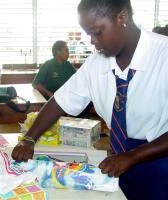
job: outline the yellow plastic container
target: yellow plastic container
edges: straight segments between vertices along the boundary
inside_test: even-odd
[[[49,146],[56,146],[60,144],[61,143],[60,140],[60,127],[59,120],[55,123],[45,132],[44,133],[39,139],[36,144]],[[23,125],[22,123],[22,127],[26,128],[25,129],[24,132],[27,132],[29,130],[38,114],[37,112],[32,112],[30,113],[29,114],[28,112],[27,117],[25,121]],[[21,140],[22,138],[22,134],[18,139]]]

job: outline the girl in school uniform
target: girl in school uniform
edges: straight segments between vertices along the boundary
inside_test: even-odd
[[[119,177],[119,183],[122,190],[129,200],[168,200],[168,86],[167,82],[168,78],[168,39],[158,34],[139,29],[133,22],[131,5],[129,0],[81,0],[78,9],[80,24],[89,36],[90,34],[91,42],[98,51],[89,57],[83,65],[54,95],[40,112],[34,124],[27,133],[24,139],[14,149],[12,153],[13,158],[20,161],[32,158],[35,143],[45,130],[51,126],[58,118],[66,113],[76,116],[92,101],[96,111],[106,122],[111,132],[111,146],[114,153],[101,162],[99,166],[103,173],[113,176]],[[122,94],[118,89],[124,86],[126,93]],[[118,87],[118,82],[123,83]]]

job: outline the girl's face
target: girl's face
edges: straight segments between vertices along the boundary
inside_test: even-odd
[[[117,15],[114,19],[109,19],[108,17],[104,17],[100,18],[101,17],[95,17],[92,13],[88,12],[84,12],[80,14],[80,24],[87,34],[90,35],[91,39],[91,44],[93,44],[98,51],[99,51],[107,57],[113,56],[117,56],[121,52],[124,47],[125,40],[125,36],[124,32],[125,32],[123,24]]]

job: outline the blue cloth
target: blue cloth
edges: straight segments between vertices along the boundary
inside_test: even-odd
[[[128,85],[130,80],[131,80],[135,73],[135,70],[129,69],[127,77],[127,80],[120,79],[119,77],[115,75],[115,71],[113,69],[113,72],[116,78],[116,86],[117,92],[116,90],[116,95],[114,103],[113,108],[111,123],[111,129],[110,133],[111,145],[112,148],[115,153],[125,152],[126,150],[126,148],[125,143],[127,138],[126,121],[126,109],[127,93]]]
[[[164,157],[164,158],[154,160],[142,163],[134,166],[130,169],[120,176],[119,181],[120,188],[121,188],[128,200],[168,200],[168,157]],[[148,142],[144,140],[140,140],[132,139],[128,138],[126,142],[127,151],[137,147],[142,144]]]

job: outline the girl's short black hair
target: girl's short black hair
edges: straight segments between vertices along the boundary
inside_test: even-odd
[[[55,42],[52,47],[52,54],[54,58],[57,54],[59,50],[60,52],[65,45],[66,47],[66,42],[61,40],[59,40]]]
[[[106,17],[113,18],[115,16],[124,9],[127,9],[129,15],[132,19],[132,7],[130,1],[131,0],[81,0],[81,1],[78,6],[78,12],[80,13],[84,11],[85,12],[92,11],[98,17]]]

